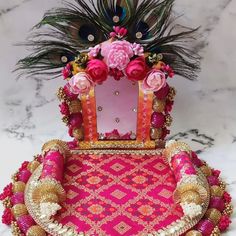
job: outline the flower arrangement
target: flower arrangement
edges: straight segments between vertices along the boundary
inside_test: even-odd
[[[63,77],[68,81],[68,85],[71,92],[78,95],[83,94],[88,94],[91,89],[98,84],[101,84],[108,79],[108,75],[117,80],[124,78],[135,82],[140,81],[142,82],[142,89],[145,91],[156,92],[167,86],[167,78],[171,78],[174,76],[174,72],[170,66],[161,61],[163,57],[162,55],[148,52],[144,52],[143,46],[137,43],[131,43],[125,40],[125,37],[127,33],[127,29],[117,26],[115,26],[113,32],[111,32],[109,40],[89,49],[87,53],[80,54],[73,62],[68,63],[62,72]]]

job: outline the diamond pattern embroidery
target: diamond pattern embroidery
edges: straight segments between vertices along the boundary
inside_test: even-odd
[[[160,204],[154,202],[146,199],[142,199],[140,200],[134,204],[131,204],[126,210],[129,212],[134,216],[146,221],[151,221],[153,220],[164,213],[167,209]]]
[[[162,156],[150,156],[126,155],[74,155],[68,159],[65,171],[64,186],[67,194],[67,198],[63,205],[56,219],[63,224],[75,227],[78,232],[84,231],[86,234],[96,236],[132,236],[145,235],[149,232],[157,231],[161,228],[170,224],[174,221],[180,218],[183,214],[180,206],[175,204],[172,197],[176,184],[172,173],[170,169],[164,162]]]
[[[123,174],[128,171],[133,169],[134,167],[135,166],[131,164],[126,162],[121,159],[115,159],[113,160],[108,163],[107,163],[101,167],[102,169],[103,170],[110,173],[111,174],[115,176],[118,176]]]
[[[127,236],[134,236],[139,234],[137,233],[143,229],[143,226],[139,225],[137,222],[133,221],[127,217],[125,216],[118,216],[113,220],[102,226],[102,229],[109,235],[114,236],[118,235]]]
[[[122,187],[124,186],[118,185],[117,184],[112,186],[100,194],[102,196],[112,201],[117,204],[124,204],[130,200],[131,200],[137,196],[137,193],[136,193],[131,190],[127,188]]]

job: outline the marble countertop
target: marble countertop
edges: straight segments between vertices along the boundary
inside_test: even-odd
[[[179,21],[193,27],[201,25],[200,31],[202,35],[193,46],[202,56],[202,70],[197,81],[193,82],[180,78],[174,79],[172,83],[176,88],[178,92],[173,116],[172,137],[183,140],[190,144],[194,150],[198,150],[201,158],[207,161],[212,167],[222,170],[224,179],[228,182],[228,188],[233,197],[233,202],[236,206],[236,176],[235,172],[236,164],[236,78],[236,52],[235,48],[236,36],[235,26],[236,20],[236,0],[176,0],[175,12],[184,15]],[[16,62],[26,54],[26,49],[22,47],[15,47],[14,44],[24,41],[30,30],[41,18],[45,10],[59,5],[61,1],[51,0],[12,0],[0,2],[0,69],[1,73],[0,80],[0,143],[1,150],[0,161],[0,190],[10,182],[10,177],[24,160],[32,160],[33,155],[38,154],[43,143],[53,138],[68,139],[66,129],[61,120],[58,108],[58,103],[55,93],[56,89],[63,83],[60,79],[52,81],[44,81],[36,79],[25,79],[15,80],[16,75],[12,71]],[[236,235],[236,218],[234,213],[233,223],[230,229],[225,235],[232,236]],[[10,230],[0,223],[0,236],[11,236]]]

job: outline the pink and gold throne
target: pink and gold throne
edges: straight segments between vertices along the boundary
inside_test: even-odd
[[[174,43],[189,37],[196,31],[189,30],[172,35],[172,28],[167,34],[163,33],[169,26],[169,15],[174,1],[102,1],[98,0],[97,5],[92,1],[93,6],[89,6],[85,1],[79,1],[70,8],[57,9],[48,13],[38,27],[46,24],[56,29],[52,35],[39,33],[39,36],[59,37],[56,41],[39,40],[36,49],[36,54],[20,61],[20,69],[29,69],[33,75],[52,69],[54,75],[56,68],[64,67],[62,72],[66,86],[59,88],[57,95],[60,101],[60,109],[73,141],[69,142],[54,140],[45,143],[42,148],[42,153],[31,162],[24,162],[13,178],[13,182],[6,187],[0,197],[6,208],[3,215],[3,223],[11,225],[13,235],[20,236],[80,236],[84,235],[105,236],[149,236],[153,235],[164,236],[215,236],[226,230],[230,222],[229,217],[232,213],[231,198],[225,189],[225,184],[219,177],[220,172],[211,168],[204,162],[200,160],[186,143],[166,140],[172,120],[170,115],[176,92],[168,83],[175,73],[192,79],[197,66],[194,55],[184,47]],[[78,35],[76,43],[80,45],[79,52],[73,51],[72,43]],[[162,13],[155,17],[147,12]],[[57,41],[63,36],[64,42]],[[64,43],[66,35],[69,41]]]

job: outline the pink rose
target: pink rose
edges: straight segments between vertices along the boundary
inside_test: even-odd
[[[138,58],[134,60],[129,63],[126,69],[126,74],[129,80],[136,81],[143,80],[146,75],[147,71],[147,66],[143,57],[138,57]]]
[[[75,94],[84,94],[89,92],[92,86],[93,88],[94,84],[91,78],[87,73],[83,72],[80,72],[73,76],[69,82],[71,92]]]
[[[86,71],[90,76],[92,78],[93,82],[100,84],[107,79],[108,73],[108,68],[106,64],[102,61],[97,59],[92,59],[94,60],[90,60],[88,63]]]
[[[151,71],[144,80],[143,83],[143,88],[144,90],[153,91],[158,91],[162,88],[166,86],[166,75],[162,71],[155,69]]]
[[[132,44],[127,41],[123,40],[124,41],[119,41],[111,42],[113,43],[107,42],[103,43],[101,53],[104,58],[104,60],[108,66],[109,67],[113,69],[116,68],[120,70],[124,70],[130,61],[130,58],[134,56],[134,53],[132,48]]]

